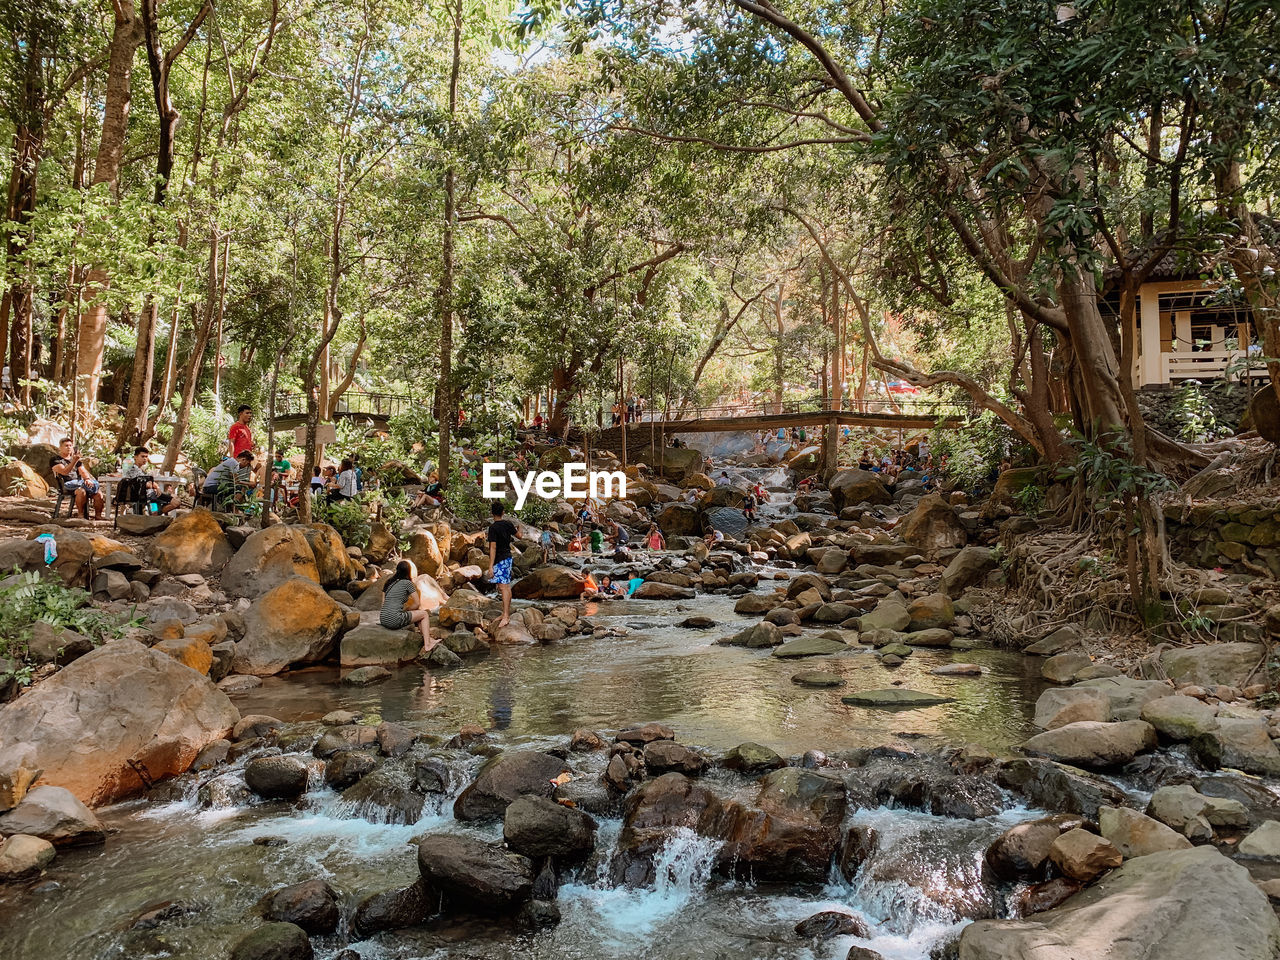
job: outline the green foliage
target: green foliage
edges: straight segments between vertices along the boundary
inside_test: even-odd
[[[206,393],[199,404],[194,404],[190,412],[190,422],[182,443],[182,452],[190,462],[207,472],[227,455],[227,435],[231,420],[225,413],[219,417],[212,393]]]
[[[1023,448],[1023,443],[1006,424],[990,411],[984,411],[964,430],[935,428],[929,436],[929,450],[937,463],[944,455],[949,458],[945,478],[955,485],[968,489],[982,488],[989,485],[991,475],[998,470],[1001,461]]]
[[[366,494],[351,500],[335,500],[331,502],[319,497],[315,498],[312,512],[314,521],[328,524],[336,530],[346,545],[364,548],[368,544],[371,530],[370,509]]]
[[[139,620],[105,613],[90,606],[88,593],[81,589],[65,587],[55,576],[45,577],[35,571],[24,572],[16,568],[0,585],[0,658],[8,659],[18,664],[12,674],[22,683],[30,682],[31,667],[25,663],[32,624],[39,621],[71,630],[99,643],[122,635],[125,628],[136,624]]]
[[[1037,483],[1028,483],[1013,494],[1013,498],[1019,510],[1024,514],[1033,515],[1038,513],[1044,501],[1046,493],[1044,487]]]
[[[1149,499],[1157,494],[1177,489],[1176,484],[1164,475],[1134,462],[1132,447],[1128,438],[1110,435],[1091,440],[1076,434],[1072,442],[1076,455],[1074,460],[1058,468],[1057,475],[1059,479],[1080,483],[1095,510],[1108,510],[1120,504]]]

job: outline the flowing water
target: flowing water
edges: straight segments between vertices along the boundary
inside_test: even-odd
[[[332,709],[354,710],[447,738],[465,723],[479,723],[502,745],[561,746],[578,726],[607,731],[654,719],[673,726],[680,741],[716,753],[750,739],[788,756],[886,744],[976,743],[998,752],[1026,739],[1040,682],[1019,656],[993,651],[918,650],[892,672],[865,651],[791,662],[713,641],[756,621],[733,614],[733,598],[709,595],[685,602],[615,601],[585,613],[617,634],[525,648],[500,648],[449,673],[406,667],[378,686],[344,687],[336,668],[298,670],[233,698],[242,712],[272,715],[307,733]],[[315,786],[299,805],[245,801],[232,791],[208,807],[197,800],[200,780],[235,781],[225,767],[184,778],[177,801],[137,800],[99,812],[113,833],[102,847],[63,851],[40,883],[0,889],[0,959],[219,957],[254,924],[253,907],[267,890],[322,876],[340,893],[346,915],[367,894],[411,883],[417,875],[413,838],[435,831],[468,832],[500,840],[501,825],[474,828],[451,819],[451,795],[430,799],[415,823],[388,823],[387,810],[354,807],[321,783],[319,761],[313,761]],[[660,856],[652,888],[612,887],[608,859],[622,824],[602,820],[596,857],[558,892],[562,923],[535,935],[476,920],[401,931],[350,944],[362,958],[592,958],[841,960],[854,942],[877,951],[887,960],[924,960],[933,945],[962,926],[965,900],[987,895],[980,881],[981,853],[995,836],[1031,813],[1010,803],[1004,813],[982,820],[955,820],[897,809],[850,809],[849,822],[876,829],[880,846],[854,877],[812,887],[713,880],[714,843],[689,833],[673,836]],[[953,703],[904,712],[873,711],[841,704],[842,693],[895,683],[952,697]],[[870,938],[839,937],[817,944],[797,938],[793,925],[824,908],[855,912],[869,925]],[[790,682],[794,672],[816,668],[841,674],[846,687],[811,691]],[[186,913],[149,929],[130,929],[141,911],[166,900],[180,904]],[[981,677],[934,677],[929,669],[962,659],[985,667]],[[312,938],[319,958],[331,958],[348,945],[345,923],[335,936]],[[718,626],[697,631],[676,625],[694,612],[714,619]],[[456,795],[481,758],[472,758],[450,789]]]

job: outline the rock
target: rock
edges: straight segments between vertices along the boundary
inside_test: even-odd
[[[942,584],[945,591],[952,598],[958,597],[964,590],[983,581],[989,572],[998,566],[994,553],[990,548],[972,545],[963,547],[949,562],[942,575]]]
[[[499,614],[501,608],[491,600],[471,589],[458,589],[452,594],[446,603],[439,608],[438,616],[440,625],[447,629],[479,626]]]
[[[391,672],[384,667],[373,665],[356,668],[344,675],[341,682],[346,685],[353,686],[365,686],[385,680],[391,677]]]
[[[983,674],[983,668],[978,664],[958,662],[937,667],[930,670],[930,674],[945,676],[979,676]]]
[[[906,629],[912,620],[906,604],[900,594],[893,593],[882,599],[871,612],[862,616],[859,620],[859,631],[863,633],[878,630],[902,631]]]
[[[65,787],[83,802],[95,806],[128,797],[169,776],[184,772],[205,745],[226,735],[240,716],[228,698],[205,678],[162,653],[154,651],[133,640],[123,639],[106,644],[77,660],[0,710],[0,786],[22,782],[25,771],[42,770],[44,782]],[[22,795],[5,797],[1,788],[0,797],[16,803]]]
[[[652,722],[628,728],[619,732],[615,739],[618,741],[640,746],[659,740],[675,740],[675,731],[667,725],[655,722]]]
[[[55,858],[55,848],[48,840],[25,834],[17,834],[0,840],[0,883],[30,879],[39,876],[43,870]]]
[[[951,646],[955,639],[954,635],[951,631],[941,628],[928,628],[902,635],[902,639],[907,643],[913,646],[939,648]]]
[[[461,666],[463,661],[449,646],[442,642],[434,647],[424,660],[427,665],[443,669],[451,669]]]
[[[1078,814],[1095,822],[1100,808],[1104,804],[1118,805],[1126,802],[1126,795],[1107,781],[1079,770],[1044,760],[1018,760],[999,762],[993,769],[994,778],[1000,786],[1020,794],[1036,806],[1071,814]]]
[[[409,544],[402,556],[413,562],[419,572],[424,573],[438,580],[448,573],[447,559],[444,555],[434,534],[429,529],[421,528],[412,532],[409,536]]]
[[[1243,838],[1238,846],[1237,853],[1241,858],[1280,860],[1280,821],[1269,820],[1264,822],[1256,829]]]
[[[286,756],[269,756],[252,759],[245,767],[244,775],[247,785],[258,795],[267,799],[295,800],[305,792],[308,778],[307,768],[299,759]]]
[[[1204,814],[1209,808],[1209,799],[1196,792],[1194,788],[1188,785],[1161,786],[1153,793],[1146,811],[1148,815],[1172,828],[1193,841],[1210,840],[1213,834],[1213,825]]]
[[[1190,696],[1175,695],[1157,698],[1144,704],[1141,710],[1141,718],[1152,725],[1161,736],[1174,741],[1188,741],[1201,734],[1217,728],[1216,708]]]
[[[1178,685],[1194,684],[1204,686],[1225,685],[1242,687],[1253,677],[1257,677],[1265,655],[1265,648],[1261,643],[1231,642],[1223,643],[1200,644],[1188,647],[1175,647],[1163,650],[1159,661],[1164,674]]]
[[[944,593],[933,593],[916,598],[908,606],[910,621],[906,629],[910,631],[922,631],[951,626],[955,621],[955,612],[951,599]]]
[[[37,663],[46,663],[55,662],[62,666],[93,650],[95,646],[91,640],[71,630],[59,627],[38,619],[30,626],[27,644],[27,654],[29,659]]]
[[[920,548],[928,554],[934,555],[943,550],[966,546],[967,533],[954,508],[937,494],[929,494],[920,498],[910,513],[899,522],[895,530],[904,541]]]
[[[1111,717],[1110,699],[1103,692],[1089,688],[1072,687],[1045,690],[1036,701],[1034,724],[1043,729],[1052,729],[1080,721],[1107,722]]]
[[[856,468],[848,468],[838,471],[827,485],[837,512],[847,507],[863,503],[882,504],[889,504],[893,502],[892,496],[877,474]]]
[[[201,674],[208,676],[215,658],[209,644],[197,637],[185,637],[181,638],[162,640],[151,648],[168,656]]]
[[[172,517],[155,514],[142,514],[122,513],[117,520],[119,531],[137,536],[153,536],[167,529],[173,521]]]
[[[838,624],[858,616],[858,608],[844,602],[829,602],[821,604],[814,612],[811,619],[818,623],[827,624]]]
[[[250,714],[244,716],[233,726],[230,737],[234,741],[271,737],[283,730],[284,722],[271,716]]]
[[[1034,736],[1023,744],[1022,751],[1030,756],[1045,757],[1063,763],[1094,769],[1106,769],[1126,764],[1138,754],[1156,748],[1155,728],[1141,720],[1112,722],[1076,721]]]
[[[734,607],[735,613],[746,615],[756,615],[766,613],[775,608],[778,602],[775,598],[761,594],[747,593],[738,599]]]
[[[650,580],[646,580],[631,595],[634,599],[657,600],[691,600],[695,598],[696,594],[692,588],[687,588]]]
[[[254,532],[236,552],[222,574],[223,588],[235,595],[256,598],[294,578],[303,578],[319,584],[320,578],[314,553],[307,536],[307,529],[298,525],[277,524]]]
[[[487,913],[510,913],[531,898],[533,889],[533,869],[529,859],[473,837],[439,834],[426,836],[418,843],[418,863],[422,878],[428,888],[439,893],[450,907],[468,912]]]
[[[342,795],[343,804],[364,819],[378,823],[401,824],[414,824],[420,819],[425,805],[425,793],[418,789],[418,777],[416,767],[412,779],[405,777],[405,767],[384,764],[363,776],[353,785],[344,789]]]
[[[1073,624],[1067,624],[1053,631],[1037,641],[1024,648],[1023,653],[1029,655],[1051,657],[1071,650],[1079,646],[1082,641],[1082,634],[1078,627]]]
[[[652,518],[667,539],[678,536],[693,537],[701,537],[705,531],[703,514],[699,507],[681,502],[664,504]]]
[[[1080,828],[1075,828],[1060,835],[1052,844],[1049,851],[1049,859],[1065,876],[1083,883],[1089,883],[1106,871],[1120,866],[1124,860],[1120,850],[1108,840]]]
[[[773,623],[765,621],[748,628],[722,642],[728,645],[746,647],[752,649],[764,649],[777,646],[784,641],[779,627]]]
[[[360,567],[350,554],[338,531],[328,524],[320,523],[301,525],[301,532],[311,549],[319,582],[326,587],[343,586],[355,577]],[[306,575],[299,570],[297,575]]]
[[[293,924],[303,929],[307,934],[316,935],[331,933],[337,928],[340,918],[337,894],[324,879],[314,879],[283,887],[273,892],[268,898],[265,915],[268,920]]]
[[[1054,683],[1064,684],[1073,682],[1080,671],[1092,665],[1092,658],[1087,654],[1080,651],[1070,651],[1049,657],[1042,665],[1040,673],[1042,678]]]
[[[432,896],[425,883],[420,879],[409,886],[374,894],[360,901],[351,924],[356,938],[368,938],[378,933],[416,925],[425,921],[434,907]]]
[[[1171,691],[1168,685],[1158,681],[1139,680],[1126,677],[1083,680],[1075,686],[1079,688],[1089,688],[1103,691],[1111,699],[1111,714],[1113,720],[1122,721],[1139,719],[1144,705],[1148,702],[1157,698],[1169,695]]]
[[[704,772],[708,764],[705,758],[696,751],[670,740],[655,740],[645,745],[643,752],[646,767],[653,775],[672,771],[680,772],[686,775],[695,776]]]
[[[519,796],[506,807],[503,824],[503,835],[507,848],[531,858],[552,857],[579,859],[588,855],[595,847],[596,822],[586,814],[543,797]]]
[[[843,678],[837,675],[817,670],[808,670],[799,672],[791,677],[792,682],[801,686],[813,688],[830,688],[843,686],[845,682]]]
[[[1037,879],[1043,876],[1052,846],[1063,832],[1079,826],[1082,819],[1065,815],[1054,815],[1014,825],[999,836],[985,851],[985,862],[997,878],[1008,881]]]
[[[415,659],[422,647],[421,633],[416,629],[388,630],[375,623],[366,623],[343,634],[340,643],[340,660],[342,667],[389,663],[394,664],[405,663]]]
[[[0,491],[6,496],[40,500],[48,499],[50,492],[50,485],[43,476],[26,463],[18,459],[0,467]]]
[[[585,588],[586,582],[585,576],[579,572],[562,566],[546,565],[537,568],[517,582],[513,588],[513,596],[519,599],[570,599],[579,597]],[[454,623],[446,623],[442,615],[441,626],[452,626]]]
[[[259,676],[274,675],[292,665],[319,662],[331,655],[338,634],[345,624],[345,615],[341,606],[332,599],[314,579],[294,577],[269,589],[254,601],[245,617],[246,626],[245,635],[236,645],[232,669],[238,673]]]
[[[312,960],[314,953],[305,931],[293,923],[268,922],[261,925],[242,938],[232,947],[229,960]]]
[[[802,938],[822,941],[835,937],[850,935],[860,938],[869,938],[870,932],[865,923],[852,915],[836,911],[825,911],[816,914],[798,923],[795,928],[796,934]]]
[[[337,754],[327,763],[325,771],[325,782],[336,790],[343,791],[355,784],[378,767],[379,761],[374,756],[361,751],[349,750]]]
[[[29,444],[16,443],[9,446],[6,452],[9,456],[24,463],[46,482],[47,491],[56,488],[56,481],[51,468],[52,459],[60,454],[57,447],[48,442],[34,442]]]
[[[213,514],[207,510],[197,509],[173,520],[166,529],[157,535],[151,545],[152,561],[167,574],[210,573],[219,569],[231,559],[233,551],[230,544]]]
[[[1189,841],[1166,825],[1127,807],[1102,806],[1099,811],[1098,820],[1101,834],[1118,848],[1125,858],[1142,857],[1157,852],[1182,849],[1191,846]]]
[[[904,688],[886,688],[860,691],[842,697],[842,702],[857,706],[890,709],[912,709],[953,702],[952,698]]]
[[[744,773],[752,774],[761,773],[785,766],[785,760],[775,752],[769,748],[754,742],[745,742],[729,750],[721,761],[724,767]]]
[[[462,821],[495,820],[502,818],[508,805],[519,796],[550,797],[553,791],[552,780],[569,769],[562,759],[543,753],[525,750],[508,750],[490,759],[480,768],[471,784],[459,795],[454,805],[454,816]]]
[[[46,840],[56,846],[83,846],[105,842],[106,832],[101,822],[72,792],[62,787],[45,785],[31,789],[15,808],[0,816],[0,834],[22,834]]]
[[[1015,902],[1015,915],[1023,917],[1050,910],[1060,905],[1083,888],[1081,883],[1062,877],[1058,877],[1043,883],[1033,884],[1021,893]]]
[[[1231,718],[1220,715],[1216,718],[1218,726],[1194,737],[1191,742],[1191,754],[1202,767],[1213,770],[1225,767],[1273,777],[1280,776],[1280,751],[1270,738],[1267,725],[1261,718]]]
[[[1158,853],[1129,861],[1109,876],[1106,883],[1087,888],[1058,907],[1019,921],[980,920],[963,929],[959,943],[959,960],[1101,960],[1203,960],[1229,957],[1233,960],[1271,960],[1280,946],[1280,926],[1264,895],[1251,882],[1247,872],[1211,848],[1204,847]]]
[[[848,651],[850,648],[843,642],[823,636],[803,636],[777,646],[772,652],[772,656],[785,659],[830,655]]]

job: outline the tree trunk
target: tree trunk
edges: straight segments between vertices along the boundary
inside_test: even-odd
[[[115,19],[110,49],[101,138],[95,161],[92,186],[106,185],[114,195],[118,190],[118,180],[127,133],[130,103],[133,60],[143,37],[143,23],[135,12],[132,0],[117,0],[113,4]],[[105,297],[110,281],[104,269],[94,265],[88,272],[85,294],[86,305],[80,316],[77,349],[77,377],[82,379],[80,398],[83,411],[90,410],[96,401],[101,375],[108,316]]]
[[[1124,437],[1128,432],[1119,381],[1118,363],[1108,330],[1098,309],[1096,281],[1092,272],[1081,268],[1078,263],[1067,266],[1058,284],[1060,301],[1067,319],[1070,339],[1077,358],[1088,418],[1085,431],[1095,437],[1110,434]]]
[[[454,240],[456,227],[455,168],[451,162],[444,174],[444,197],[442,251],[442,269],[438,300],[440,320],[440,378],[436,396],[436,417],[439,431],[438,478],[443,488],[447,487],[450,474],[451,448],[451,431],[456,413],[452,369],[454,294]],[[451,63],[448,95],[449,133],[454,134],[461,58],[462,2],[457,0],[451,12],[453,22]]]

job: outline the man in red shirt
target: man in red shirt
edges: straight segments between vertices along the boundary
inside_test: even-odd
[[[253,445],[253,438],[248,425],[252,418],[252,409],[247,405],[242,405],[238,407],[236,419],[230,426],[228,437],[229,445],[229,456],[233,458],[238,457],[240,453],[252,449]]]

